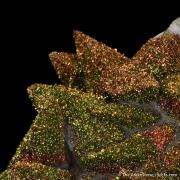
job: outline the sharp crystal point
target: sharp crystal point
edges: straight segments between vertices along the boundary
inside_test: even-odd
[[[128,174],[132,173],[145,174],[170,173],[176,176],[180,171],[179,165],[180,149],[180,129],[179,125],[180,119],[180,17],[171,23],[169,27],[163,32],[154,38],[149,39],[135,55],[130,59],[110,47],[83,33],[77,30],[73,31],[76,48],[76,54],[64,52],[53,52],[48,55],[60,80],[60,84],[51,85],[45,84],[35,84],[30,86],[27,91],[34,107],[38,113],[29,130],[18,147],[16,152],[5,171],[0,174],[0,179],[42,179],[68,180],[73,179],[122,179],[123,174]],[[142,180],[147,178],[141,177]]]

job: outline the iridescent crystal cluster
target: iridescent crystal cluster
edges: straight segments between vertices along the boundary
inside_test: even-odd
[[[180,171],[180,33],[180,29],[178,25],[180,18],[178,18],[166,31],[155,37],[148,40],[136,54],[130,59],[124,55],[100,42],[79,31],[74,31],[74,36],[76,48],[76,53],[72,54],[64,52],[52,52],[49,56],[56,72],[61,81],[61,84],[50,85],[42,84],[37,84],[31,85],[28,89],[29,96],[32,101],[35,108],[38,113],[29,130],[20,144],[6,171],[0,174],[0,179],[51,179],[55,180],[80,179],[84,180],[97,179],[121,179],[125,176],[131,178],[129,174],[138,173],[142,174],[141,179],[146,178],[145,174],[170,173],[176,176]],[[136,176],[131,179],[138,179]]]

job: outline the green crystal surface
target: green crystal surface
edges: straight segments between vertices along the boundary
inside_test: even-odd
[[[16,151],[6,170],[0,174],[0,179],[34,179],[38,178],[43,179],[89,179],[102,178],[121,179],[123,174],[138,173],[171,173],[178,174],[180,171],[180,147],[179,147],[180,135],[179,123],[180,115],[180,37],[174,34],[166,33],[159,37],[152,38],[130,59],[124,55],[102,43],[79,31],[74,31],[74,35],[76,50],[74,54],[63,52],[53,52],[48,55],[62,84],[46,85],[48,84],[33,84],[28,89],[29,96],[38,114],[32,123],[29,130],[23,139]]]

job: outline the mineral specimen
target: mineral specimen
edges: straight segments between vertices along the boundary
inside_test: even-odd
[[[74,36],[76,48],[76,54],[72,54],[64,52],[52,52],[49,56],[58,76],[62,83],[54,85],[37,84],[31,85],[28,89],[29,96],[32,101],[35,108],[38,113],[29,130],[20,144],[6,171],[0,173],[0,179],[64,179],[110,179],[139,179],[135,175],[141,176],[140,179],[144,179],[154,177],[162,179],[169,175],[177,178],[180,172],[180,55],[180,18],[177,18],[166,31],[151,39],[130,59],[113,49],[79,31],[74,31]]]

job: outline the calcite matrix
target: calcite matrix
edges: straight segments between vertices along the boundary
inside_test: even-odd
[[[0,179],[55,179],[59,180],[76,179],[88,180],[93,179],[145,179],[149,176],[158,177],[162,179],[168,178],[162,175],[177,177],[180,172],[180,34],[176,27],[174,32],[171,25],[167,30],[156,37],[148,40],[136,54],[130,59],[124,55],[100,42],[79,31],[74,31],[74,36],[76,48],[76,53],[72,54],[64,52],[52,52],[49,56],[56,72],[62,83],[53,85],[39,84],[31,85],[28,89],[28,93],[38,114],[32,124],[5,171],[0,174]],[[179,18],[173,22],[178,27]],[[133,173],[140,176],[133,176]]]

